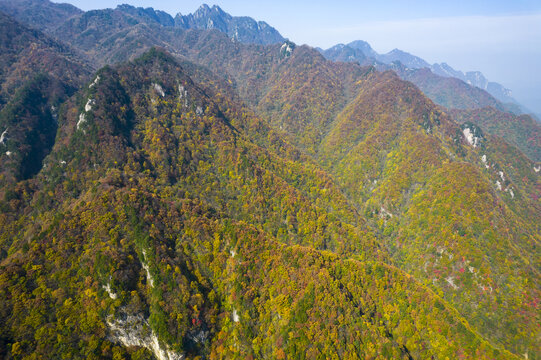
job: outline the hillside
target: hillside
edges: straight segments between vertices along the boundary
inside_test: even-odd
[[[245,76],[258,78],[263,92],[254,91],[248,99],[277,128],[287,132],[294,143],[315,157],[337,180],[361,213],[365,214],[376,232],[397,262],[445,294],[446,298],[470,316],[481,332],[512,347],[503,334],[493,330],[503,322],[508,330],[520,333],[521,343],[534,345],[535,341],[530,335],[536,320],[531,304],[539,295],[538,285],[528,286],[539,277],[535,269],[539,258],[536,248],[539,236],[538,218],[539,178],[534,169],[536,165],[526,159],[521,160],[528,164],[523,170],[534,184],[522,187],[523,179],[515,172],[510,179],[505,171],[503,180],[498,172],[505,165],[518,161],[516,154],[501,155],[490,177],[483,175],[482,149],[493,141],[472,125],[459,126],[414,88],[389,73],[380,75],[369,68],[363,69],[354,65],[329,63],[308,47],[295,48],[290,57],[261,67],[261,72],[246,74],[244,64],[223,59],[223,65],[215,61],[220,57],[206,51],[210,65],[246,81]],[[440,204],[445,208],[461,209],[459,213],[450,213],[442,218],[426,220],[435,226],[427,238],[439,239],[432,246],[423,248],[411,243],[413,234],[424,233],[425,222],[410,223],[419,213],[419,208],[411,208],[413,199],[427,198],[420,203],[440,202],[431,186],[444,187],[441,174],[450,174],[445,180],[452,192],[446,195],[459,202]],[[452,252],[443,264],[438,261],[434,271],[444,277],[438,282],[434,281],[429,270],[417,272],[425,263],[413,265],[408,258],[430,258],[453,243]],[[478,279],[458,286],[455,281],[466,267],[451,260],[460,255],[463,262],[475,262],[482,272],[480,279],[491,279],[489,283],[480,283]],[[470,178],[479,178],[479,191],[491,195],[475,201],[464,197],[464,189],[456,184]],[[480,314],[476,309],[478,302],[487,308],[497,307],[499,311]],[[466,133],[477,133],[484,146],[478,149],[473,137],[465,137]],[[518,277],[513,285],[507,285],[507,275],[512,270]],[[498,294],[485,295],[483,288],[502,288]],[[515,252],[517,258],[502,263],[502,255]],[[253,54],[251,64],[259,64],[261,54]],[[464,235],[447,238],[438,235],[457,232]],[[494,220],[472,224],[471,218],[488,219]],[[521,187],[521,200],[515,195],[517,187]],[[526,222],[520,219],[525,213],[530,215]],[[520,224],[511,231],[508,223]],[[508,291],[508,286],[525,292]],[[494,204],[500,204],[492,216]],[[525,313],[516,312],[516,307],[522,308]],[[522,328],[515,329],[516,324],[524,324]],[[473,213],[465,213],[464,209],[472,209]],[[509,211],[510,203],[516,212]],[[271,72],[271,77],[260,76]],[[514,305],[501,307],[505,303]]]
[[[452,113],[454,118],[459,122],[465,122],[469,121],[474,123],[486,130],[487,132],[501,137],[521,150],[531,159],[537,162],[541,162],[541,127],[539,123],[529,115],[523,115],[517,116],[507,112],[503,112],[493,108],[489,107],[485,108],[472,110],[453,110]]]
[[[329,178],[308,161],[290,160],[284,154],[279,157],[253,143],[244,131],[259,120],[204,95],[214,90],[193,82],[184,68],[164,53],[153,51],[135,62],[99,71],[92,87],[83,89],[60,119],[62,139],[56,143],[45,168],[29,185],[30,194],[4,205],[2,220],[2,312],[2,340],[11,355],[91,357],[102,356],[148,356],[148,350],[171,359],[185,355],[279,357],[326,354],[379,354],[391,358],[462,356],[469,358],[510,358],[510,354],[494,349],[474,332],[463,318],[431,291],[418,284],[402,272],[377,261],[378,246]],[[334,254],[351,254],[360,260],[370,256],[375,262],[348,261]],[[76,115],[89,97],[93,108],[84,111],[86,121]],[[336,309],[332,312],[305,312],[317,308]],[[26,228],[25,239],[10,235],[18,233]],[[397,311],[411,308],[406,319]],[[350,341],[361,332],[363,341]],[[140,346],[123,348],[114,343]],[[32,226],[24,219],[34,218]],[[317,328],[305,326],[311,321]]]
[[[0,11],[0,46],[1,50],[0,55],[0,110],[21,85],[30,80],[37,74],[42,73],[65,83],[72,88],[77,88],[92,69],[81,60],[77,53],[67,46],[52,39],[39,31],[28,28]]]
[[[78,58],[77,54],[65,45],[58,43],[39,31],[30,29],[20,24],[10,17],[0,12],[0,61],[1,65],[0,76],[0,183],[13,185],[16,181],[28,178],[34,175],[41,169],[42,161],[52,148],[56,134],[56,118],[59,107],[87,79],[92,70],[85,62]],[[4,193],[5,189],[1,189],[0,194]]]
[[[474,98],[487,100],[482,109],[447,109],[431,101],[429,94],[399,73],[371,65],[327,60],[318,50],[286,41],[270,44],[239,41],[220,28],[202,29],[193,24],[179,27],[165,12],[120,5],[115,9],[62,13],[65,19],[43,34],[4,16],[5,28],[17,30],[3,41],[6,67],[0,79],[12,88],[0,113],[1,146],[0,212],[0,358],[256,359],[326,358],[411,359],[539,359],[540,317],[541,166],[536,160],[536,127],[531,117],[507,114],[491,96],[447,77],[444,83],[420,70],[409,73],[464,103]],[[41,49],[44,61],[25,62],[29,46]],[[39,19],[40,6],[26,13],[28,19]],[[200,10],[235,18],[205,5]],[[48,9],[58,6],[45,0],[34,3]],[[355,50],[366,49],[366,43],[356,42]]]
[[[32,28],[43,31],[52,31],[61,23],[73,16],[81,15],[83,11],[70,4],[62,3],[54,3],[47,0],[20,0],[16,1],[0,0],[3,12],[13,17],[24,24],[30,25]]]
[[[366,42],[359,41],[346,45],[337,45],[329,49],[320,51],[326,58],[335,61],[356,62],[366,65],[374,64],[379,71],[393,70],[404,80],[410,81],[422,90],[424,94],[437,104],[449,109],[459,117],[457,121],[462,122],[471,121],[482,127],[486,132],[503,137],[507,141],[518,147],[533,161],[539,161],[537,154],[541,149],[534,138],[541,128],[532,116],[523,114],[522,108],[511,98],[506,93],[501,85],[489,82],[482,74],[474,72],[464,74],[453,69],[446,64],[440,64],[430,65],[423,60],[410,54],[395,50],[385,55],[377,55]],[[477,115],[466,118],[466,114],[478,114],[484,112],[483,121],[479,121]],[[492,108],[488,113],[484,108]],[[521,121],[512,121],[518,117]]]

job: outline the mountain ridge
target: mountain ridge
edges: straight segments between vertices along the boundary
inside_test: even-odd
[[[286,41],[269,45],[245,44],[216,29],[183,29],[163,25],[157,11],[131,7],[88,12],[68,19],[55,31],[87,61],[104,65],[59,101],[53,145],[37,172],[23,179],[11,179],[0,186],[0,352],[1,356],[59,358],[246,358],[346,357],[516,359],[527,353],[532,360],[540,357],[537,348],[540,288],[539,277],[541,166],[494,133],[502,130],[483,126],[484,117],[524,125],[527,118],[509,118],[496,110],[454,112],[437,105],[412,82],[401,80],[399,71],[326,60],[317,50]],[[27,109],[51,89],[39,81],[22,103],[9,96],[8,103]]]
[[[74,355],[84,349],[87,355],[105,355],[142,356],[145,346],[157,355],[165,352],[169,358],[207,354],[212,358],[223,356],[298,356],[308,351],[313,354],[345,353],[382,354],[391,358],[464,355],[479,358],[514,358],[511,354],[494,348],[476,334],[455,310],[399,270],[378,263],[343,260],[334,252],[357,253],[358,257],[374,256],[373,244],[364,250],[351,247],[360,239],[369,240],[370,234],[332,236],[342,225],[329,213],[322,229],[299,212],[295,215],[275,210],[260,218],[259,211],[270,211],[271,206],[238,211],[234,206],[240,193],[253,198],[240,204],[263,204],[295,191],[310,191],[311,185],[289,185],[270,175],[280,168],[276,162],[262,163],[266,151],[249,145],[250,140],[231,128],[205,96],[204,86],[191,82],[184,69],[171,56],[152,50],[133,62],[101,70],[71,103],[59,123],[66,138],[56,145],[48,159],[49,166],[36,179],[49,179],[47,187],[53,196],[38,190],[30,203],[59,202],[63,216],[38,233],[47,241],[31,244],[26,254],[43,269],[25,274],[43,285],[33,293],[54,301],[41,303],[28,311],[29,316],[45,310],[63,320],[48,325],[70,328],[65,337],[75,339],[68,348]],[[290,235],[273,234],[260,227],[282,212]],[[140,318],[142,326],[149,326],[159,345],[153,348],[137,330],[124,322]],[[418,333],[412,324],[428,322],[445,329],[447,336]],[[50,334],[40,337],[37,354],[61,354],[49,344],[59,327]],[[60,280],[65,273],[73,273],[69,287],[61,292],[54,282],[43,283],[47,271]],[[87,348],[88,337],[102,325],[115,330],[109,338],[93,339],[96,351]],[[1,272],[10,275],[0,286],[4,290],[19,278],[15,258],[9,257],[13,267]],[[132,345],[123,335],[140,336],[137,353],[111,347],[113,343]],[[306,313],[305,308],[330,308],[349,314],[336,319],[327,311]],[[24,315],[17,310],[9,318],[14,330],[24,325]],[[46,223],[54,213],[35,205],[33,214]],[[292,287],[289,300],[273,296],[276,286]],[[106,320],[90,316],[83,322],[73,321],[87,311],[108,314]],[[9,341],[21,345],[26,333],[9,331]],[[170,201],[177,202],[179,192],[186,197],[166,213],[160,211]],[[45,254],[55,254],[70,261],[43,262]],[[302,230],[307,226],[321,236],[322,243],[304,244],[302,239],[318,241],[311,231]],[[74,238],[72,252],[50,252],[53,248],[69,245]],[[12,345],[12,353],[23,354],[33,347]],[[354,328],[363,333],[363,342],[351,342]],[[398,308],[413,310],[404,312],[409,320],[397,322]],[[173,299],[179,296],[194,305],[186,308]],[[305,326],[307,321],[312,324],[328,324],[320,331]],[[272,196],[255,195],[272,189],[271,182],[278,186]],[[119,236],[102,238],[99,234],[113,229]],[[177,131],[186,141],[175,144],[175,135],[169,131]],[[235,128],[244,120],[230,117],[228,122]],[[83,273],[75,272],[71,264],[83,264]],[[166,320],[172,315],[180,322],[173,327]],[[181,167],[171,166],[178,155],[183,159]],[[25,288],[16,288],[14,299],[24,295]],[[79,169],[77,182],[69,178],[74,169]],[[86,123],[77,124],[81,112],[86,113]],[[212,257],[204,256],[206,246],[212,246]],[[327,334],[337,334],[337,341],[329,343]],[[60,236],[68,226],[70,237]],[[383,290],[387,281],[392,281],[393,287]],[[128,218],[115,227],[111,225],[124,217]],[[173,279],[174,283],[162,283],[161,278]],[[396,293],[391,289],[395,287],[409,290]],[[293,201],[304,202],[303,197],[292,197]],[[170,237],[179,231],[185,234],[181,237]],[[241,186],[225,185],[239,180]],[[208,188],[214,181],[224,185]],[[229,198],[228,204],[219,202],[225,196]],[[62,309],[69,306],[72,310],[65,314]],[[92,99],[91,108],[82,107]],[[386,331],[378,331],[376,326],[383,326]],[[335,320],[321,322],[328,316]],[[332,190],[329,182],[323,189]],[[339,335],[337,328],[347,331]],[[279,318],[270,315],[276,310]]]
[[[488,81],[482,73],[478,71],[469,71],[465,73],[454,69],[445,62],[441,63],[430,64],[421,58],[404,51],[398,49],[394,49],[385,54],[377,54],[366,41],[358,40],[345,45],[341,44],[322,51],[323,54],[334,60],[338,60],[344,56],[335,54],[338,46],[341,51],[346,51],[351,48],[361,51],[366,56],[387,65],[392,65],[397,60],[408,68],[415,69],[429,68],[434,74],[445,77],[452,77],[460,79],[468,84],[479,88],[485,90],[500,101],[504,103],[511,103],[520,106],[517,101],[513,98],[510,90],[497,83]],[[347,61],[358,61],[362,63],[367,60],[353,56]],[[525,112],[522,108],[520,111]]]
[[[140,19],[144,18],[162,26],[181,29],[217,29],[227,34],[230,38],[240,42],[260,44],[270,44],[283,42],[287,39],[282,37],[278,31],[263,21],[256,21],[250,17],[244,16],[232,16],[226,13],[218,5],[213,5],[212,8],[205,4],[201,5],[193,14],[183,15],[179,13],[174,17],[164,11],[156,10],[151,7],[145,8],[124,4],[117,6],[115,10],[120,11]],[[6,0],[2,0],[3,11],[25,23],[29,24],[49,33],[54,33],[60,24],[72,18],[84,15],[83,11],[69,4],[53,3],[47,0],[25,0],[21,2],[13,2]],[[33,18],[33,14],[41,14],[46,13],[51,14],[47,17],[38,16]]]

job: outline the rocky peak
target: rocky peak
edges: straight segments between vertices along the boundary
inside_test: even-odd
[[[211,12],[211,11],[210,7],[206,4],[202,4],[193,14],[193,17],[197,19],[199,18],[208,17]]]
[[[252,18],[232,16],[224,11],[217,5],[210,7],[206,4],[203,4],[192,14],[185,15],[177,14],[174,20],[176,27],[188,29],[216,29],[226,34],[235,41],[246,43],[266,44],[282,43],[285,39],[281,36],[277,30],[262,21],[258,22]]]

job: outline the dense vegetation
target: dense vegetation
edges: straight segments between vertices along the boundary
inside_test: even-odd
[[[0,155],[0,356],[8,358],[130,358],[137,359],[222,358],[511,359],[524,356],[539,359],[541,179],[537,164],[468,112],[449,112],[433,103],[418,88],[389,71],[379,73],[375,68],[327,61],[315,49],[290,43],[266,46],[238,44],[217,31],[167,29],[144,21],[144,14],[120,9],[73,14],[60,28],[69,30],[70,42],[84,57],[99,64],[134,58],[155,43],[173,52],[154,48],[131,61],[101,68],[83,83],[87,67],[75,78],[69,66],[22,81],[0,112],[0,133],[7,128]],[[112,39],[105,35],[112,24],[120,24]]]
[[[172,58],[155,50],[134,63],[98,72],[96,85],[83,91],[60,121],[63,140],[58,141],[34,187],[3,206],[2,247],[10,263],[2,269],[3,324],[3,341],[8,355],[17,356],[91,357],[129,355],[104,335],[115,317],[139,315],[144,318],[166,348],[178,353],[205,354],[210,357],[317,357],[324,354],[396,357],[463,357],[468,358],[510,356],[491,347],[444,301],[404,273],[381,262],[385,258],[359,218],[327,176],[308,160],[301,162],[277,156],[250,142],[242,128],[250,128],[257,119],[239,109],[228,109],[236,117],[228,117],[205,93],[210,90],[195,84]],[[93,101],[85,123],[76,126],[77,116],[90,97]],[[148,356],[140,350],[128,354],[136,358]],[[342,259],[338,254],[348,255],[364,262]]]
[[[452,113],[457,122],[464,122],[471,121],[484,129],[489,133],[499,136],[509,143],[515,146],[531,159],[537,163],[541,162],[541,128],[538,122],[530,116],[526,115],[517,116],[511,113],[500,111],[494,108],[488,107],[480,109],[460,110],[454,110]]]

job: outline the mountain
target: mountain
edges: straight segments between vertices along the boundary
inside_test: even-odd
[[[2,6],[1,11],[10,15],[22,23],[43,31],[52,31],[61,23],[65,21],[70,17],[80,15],[83,11],[70,4],[64,3],[56,3],[46,0],[19,0],[15,1],[1,0],[0,3]]]
[[[73,17],[58,25],[51,35],[77,49],[90,61],[99,66],[132,59],[139,56],[153,46],[160,46],[171,51],[175,51],[171,44],[177,34],[183,31],[172,27],[165,27],[157,21],[155,17],[148,16],[148,12],[128,6],[121,6],[115,9],[109,9],[89,11],[77,16]]]
[[[139,18],[147,18],[160,24],[166,27],[173,27],[183,29],[216,29],[226,34],[235,41],[246,43],[260,44],[264,45],[268,44],[281,43],[285,41],[278,31],[263,21],[257,21],[249,17],[240,17],[232,16],[222,10],[219,6],[215,5],[211,7],[203,3],[193,14],[183,15],[179,13],[173,18],[168,14],[164,12],[150,8],[138,8],[128,5],[119,5],[116,9],[124,12]]]
[[[413,134],[398,141],[395,134],[402,134],[400,118],[407,117],[406,110],[396,111],[394,125],[389,129],[389,111],[397,100],[396,88],[401,86],[397,78],[391,82],[377,77],[374,83],[363,83],[358,79],[371,73],[370,68],[364,69],[352,64],[337,64],[328,62],[308,47],[296,47],[288,58],[282,58],[279,45],[264,49],[239,45],[221,41],[219,36],[212,34],[210,42],[207,33],[190,33],[190,40],[182,52],[221,74],[228,74],[241,95],[245,99],[277,129],[287,132],[292,141],[319,160],[324,166],[337,165],[329,170],[338,180],[350,198],[355,200],[363,213],[390,213],[393,217],[402,218],[400,209],[396,215],[392,210],[396,204],[407,204],[412,190],[417,188],[419,180],[430,176],[426,171],[442,160],[431,159],[428,154],[433,153],[435,144],[428,142],[415,150],[403,148],[396,149],[397,154],[410,153],[412,157],[403,159],[404,168],[397,169],[393,179],[383,177],[394,165],[383,166],[380,159],[387,159],[391,152],[380,144],[386,136],[390,144],[406,144],[419,142]],[[499,214],[497,219],[514,218],[516,222],[524,214],[538,214],[536,183],[540,180],[536,177],[533,162],[524,159],[524,166],[520,173],[529,176],[524,188],[524,208],[513,215],[507,212]],[[336,125],[336,119],[343,114],[368,114],[366,124],[359,129],[374,129],[378,131],[366,138],[366,143],[352,147],[345,142],[358,126],[351,124],[344,127],[343,132],[337,132],[331,141],[328,134]],[[389,89],[387,102],[380,103],[383,92],[375,90],[373,99],[367,101],[364,109],[342,111],[353,95],[361,91],[360,85],[376,89],[379,82]],[[443,281],[438,288],[448,293],[449,299],[454,298],[465,312],[475,313],[469,302],[462,297],[478,292],[479,301],[514,302],[523,300],[488,299],[477,288],[468,290],[468,295],[457,296],[448,282]],[[425,99],[412,115],[426,131],[435,131],[436,121],[442,122],[442,115],[429,115],[439,111],[429,106]],[[469,144],[463,134],[469,132],[453,124],[449,118],[444,124],[444,136],[450,143],[443,144],[441,149],[452,148],[457,141]],[[500,311],[490,322],[477,318],[484,334],[497,334],[490,329],[497,323],[516,316],[511,309]],[[494,194],[492,198],[485,198],[487,205],[482,211],[488,211],[495,200],[501,196],[503,201],[512,201],[510,193],[516,196],[516,182],[502,186],[502,195]],[[486,191],[498,191],[497,176],[503,165],[498,165],[490,179],[483,180]],[[377,226],[383,237],[392,234],[395,224],[386,231],[383,220],[390,215],[374,216],[371,221],[383,221]],[[538,232],[535,221],[524,227],[527,231],[528,244],[535,243]],[[463,245],[467,253],[483,254],[487,251],[465,247],[478,242],[465,238]],[[352,152],[341,162],[336,157],[340,148],[329,147],[332,143],[340,144],[345,151]],[[380,126],[375,125],[369,108],[382,109]],[[531,259],[522,265],[514,264],[520,269],[523,265],[523,279],[535,278],[527,264]],[[483,169],[482,154],[477,156],[468,155],[476,168]],[[421,95],[405,93],[399,101],[409,104]],[[483,176],[479,173],[467,174],[455,172],[456,179]],[[374,199],[374,181],[381,186],[381,193]],[[448,273],[444,278],[455,277],[462,272],[458,266],[452,273]],[[515,239],[513,244],[519,244],[521,236],[518,232],[510,236]],[[460,147],[448,159],[452,159],[467,149]],[[391,184],[400,184],[406,188],[399,187],[393,192],[388,191]],[[523,339],[528,338],[526,328],[530,328],[531,324],[520,330]],[[405,182],[401,174],[418,173]],[[419,164],[420,170],[414,170],[406,164]],[[394,193],[391,204],[383,195],[390,196]],[[514,320],[506,320],[506,326],[513,326]],[[502,268],[496,272],[503,274],[510,270]],[[478,226],[490,228],[489,222]],[[366,174],[364,178],[358,178],[357,173]],[[524,178],[514,177],[517,182],[522,182]],[[448,265],[441,265],[445,271],[449,271]],[[458,207],[471,207],[462,202]],[[499,254],[501,250],[494,248],[494,254]],[[522,306],[526,309],[529,305],[524,301]],[[525,322],[521,317],[516,323]],[[451,184],[458,180],[448,179]],[[458,223],[469,221],[465,218]],[[417,248],[413,253],[420,254]],[[414,186],[409,191],[407,186]]]
[[[315,49],[286,41],[269,45],[240,43],[218,29],[186,29],[170,25],[170,19],[155,10],[121,6],[116,9],[96,10],[68,18],[49,34],[68,43],[76,58],[103,66],[57,100],[53,128],[44,116],[29,124],[52,140],[33,171],[0,184],[0,354],[6,358],[131,358],[135,359],[230,358],[281,358],[498,359],[539,358],[540,239],[541,166],[496,134],[510,132],[518,143],[525,138],[513,127],[494,128],[483,124],[482,117],[525,125],[528,119],[505,118],[491,107],[478,114],[465,110],[448,110],[432,102],[416,85],[399,77],[402,64],[394,63],[396,71],[350,62],[330,62]],[[38,96],[55,92],[51,82],[38,78],[8,103],[36,114],[50,105]],[[6,112],[5,121],[18,122],[17,112]]]
[[[410,54],[397,50],[384,55],[380,55],[374,52],[366,42],[359,41],[346,45],[337,45],[329,49],[320,51],[326,58],[336,61],[357,62],[364,65],[373,64],[381,71],[394,70],[402,79],[413,82],[417,86],[432,100],[438,104],[450,109],[480,111],[488,107],[492,108],[491,114],[510,112],[516,114],[521,114],[526,110],[510,97],[510,91],[498,84],[490,82],[479,72],[469,72],[465,74],[455,70],[445,63],[430,65],[423,60]],[[508,123],[508,118],[516,118],[517,115],[510,115],[487,117],[481,126],[487,132],[501,136],[518,147],[534,161],[540,160],[537,154],[539,150],[538,142],[530,137],[530,141],[517,141],[517,133],[524,134],[519,136],[531,133],[535,135],[540,130],[539,125],[530,115],[521,115],[526,121]],[[513,132],[497,131],[495,129],[507,129],[511,127],[515,128]],[[474,118],[466,120],[461,115],[461,120],[477,122]],[[368,57],[364,54],[371,54],[372,57]]]
[[[385,64],[391,64],[394,62],[399,62],[403,64],[407,67],[418,69],[419,68],[431,67],[427,62],[420,58],[398,49],[394,49],[386,54],[378,55],[377,60]]]
[[[474,109],[486,107],[492,107],[504,111],[506,110],[506,106],[496,99],[487,92],[477,87],[472,86],[457,78],[453,77],[444,77],[434,74],[429,68],[411,69],[398,62],[383,68],[385,69],[389,68],[396,72],[402,79],[413,82],[417,86],[436,103],[450,109]]]
[[[408,70],[429,68],[433,74],[443,77],[448,77],[460,79],[469,85],[485,90],[491,95],[506,105],[508,109],[518,114],[529,112],[524,108],[513,98],[510,90],[495,82],[489,82],[481,72],[477,71],[472,71],[464,73],[454,69],[446,63],[434,64],[431,65],[421,58],[398,49],[395,49],[385,54],[379,54],[372,49],[368,43],[359,40],[337,48],[336,46],[320,52],[327,58],[336,61],[356,61],[362,64],[365,62],[367,57],[383,64],[389,65],[393,65],[398,62],[405,66]]]
[[[283,43],[285,40],[278,31],[263,21],[256,21],[249,17],[234,17],[224,12],[219,6],[215,5],[211,8],[204,3],[197,11],[192,14],[184,16],[179,13],[175,17],[175,25],[181,28],[188,29],[216,29],[226,34],[233,40],[245,43],[265,44]]]
[[[8,223],[2,230],[3,248],[10,247],[9,256],[3,260],[1,294],[11,296],[2,303],[3,341],[11,355],[63,356],[148,356],[150,351],[160,358],[176,359],[204,354],[210,357],[295,357],[305,354],[382,354],[394,358],[455,356],[513,358],[509,353],[495,349],[475,333],[456,312],[435,295],[397,269],[377,262],[373,264],[340,258],[336,253],[351,252],[363,256],[380,252],[356,218],[330,179],[307,159],[292,160],[255,145],[243,128],[266,126],[227,101],[220,103],[213,89],[193,81],[190,70],[162,52],[153,51],[132,63],[100,70],[93,81],[72,101],[60,122],[62,138],[48,158],[47,167],[36,179],[37,190],[17,205],[34,209],[23,217],[34,216],[47,227],[31,226],[29,238],[41,237],[40,242],[4,237],[17,228],[26,228],[25,222]],[[416,330],[415,323],[444,330],[446,335],[432,335]],[[90,98],[92,107],[83,109],[86,120],[80,123],[80,104],[87,103]],[[17,253],[23,254],[34,265],[30,273]],[[400,323],[395,318],[401,308],[407,310]],[[361,332],[363,342],[353,340]],[[30,291],[33,295],[27,301],[23,299]],[[316,195],[313,186],[322,186]],[[47,334],[36,331],[47,327]],[[340,222],[349,218],[352,224]]]
[[[79,56],[76,51],[44,34],[37,30],[31,29],[21,24],[8,15],[0,12],[0,45],[1,49],[0,56],[0,105],[4,105],[20,85],[29,80],[38,73],[45,73],[66,83],[73,87],[77,87],[91,69]]]
[[[541,162],[541,128],[538,122],[530,116],[526,115],[517,116],[513,114],[488,107],[488,108],[469,110],[452,110],[453,118],[460,122],[473,122],[487,131],[503,138],[507,141],[523,151],[530,158],[537,162]]]
[[[338,44],[324,51],[326,57],[335,60],[333,61],[351,62],[355,61],[361,64],[365,64],[367,65],[372,62],[371,58],[366,56],[363,50],[358,49],[342,44]],[[317,51],[323,52],[322,48]]]
[[[174,18],[165,12],[151,8],[143,8],[124,4],[119,6],[113,11],[125,13],[132,19],[131,26],[134,20],[141,23],[149,23],[166,27],[181,29],[216,29],[227,34],[230,38],[243,43],[266,44],[283,43],[285,40],[277,30],[263,21],[257,21],[249,17],[239,17],[229,15],[216,5],[210,7],[204,4],[192,14],[184,15],[178,13]],[[16,1],[0,0],[3,11],[12,16],[21,22],[54,35],[61,39],[65,40],[61,28],[62,24],[72,18],[76,23],[94,12],[85,13],[71,5],[54,3],[47,0],[30,0]],[[107,10],[99,10],[98,13],[105,12],[111,12],[111,8]]]
[[[539,191],[534,163],[515,153],[494,165],[495,155],[479,153],[483,148],[476,149],[463,134],[482,133],[471,125],[459,128],[416,90],[389,74],[381,75],[368,71],[354,83],[339,79],[346,74],[355,76],[352,70],[317,60],[317,55],[297,48],[272,85],[263,85],[271,91],[263,96],[260,113],[267,114],[272,123],[288,131],[297,144],[315,155],[370,220],[398,265],[445,293],[447,299],[463,313],[468,313],[482,335],[500,337],[492,329],[496,323],[511,328],[517,323],[523,323],[523,319],[509,320],[517,315],[512,310],[499,307],[500,314],[480,315],[474,304],[507,302],[498,295],[487,295],[483,289],[492,285],[479,279],[497,278],[515,268],[522,279],[537,279],[536,271],[528,265],[534,258],[518,262],[506,269],[495,263],[487,263],[478,256],[495,259],[515,246],[535,252],[539,229],[535,222],[511,234],[504,231],[506,221],[514,222],[541,212],[537,203]],[[504,208],[491,215],[494,203],[513,201],[517,182],[524,181],[524,208],[513,215]],[[430,203],[439,204],[449,209],[472,209],[470,214],[454,212],[441,217],[437,215],[426,223],[416,221],[417,217],[426,218]],[[482,172],[484,154],[494,167],[487,178]],[[519,173],[510,166],[520,158],[524,163]],[[515,173],[512,185],[503,182],[511,171]],[[533,328],[531,323],[520,331],[524,339],[529,338],[527,328]],[[497,247],[512,238],[512,244],[507,250]],[[523,302],[523,309],[535,318],[527,301]],[[441,187],[451,191],[438,200]],[[485,222],[470,223],[468,219],[492,219]],[[442,250],[450,252],[445,259],[439,254]],[[476,192],[487,194],[482,200],[477,198]],[[477,262],[470,271],[464,264]],[[427,224],[435,224],[430,232],[425,231]],[[536,289],[526,297],[536,299]],[[482,179],[473,188],[471,179]],[[463,141],[466,146],[456,148],[454,144]],[[441,202],[448,197],[459,201]],[[433,270],[423,269],[430,264],[434,264]],[[502,283],[496,286],[507,294]],[[479,135],[488,143],[489,135]],[[430,245],[425,242],[429,239],[436,240]],[[476,273],[481,262],[484,269]],[[462,224],[460,230],[451,224]],[[455,279],[463,279],[460,285]]]
[[[541,125],[530,115],[516,115],[508,110],[509,106],[502,103],[478,87],[472,87],[456,78],[442,78],[434,74],[428,69],[406,70],[402,65],[397,65],[392,68],[405,80],[411,81],[422,89],[424,93],[437,103],[449,109],[459,122],[473,122],[480,126],[488,133],[500,136],[520,149],[532,160],[537,162],[541,161],[539,155],[540,149],[539,135],[541,131]]]
[[[517,103],[512,97],[511,91],[500,84],[493,82],[489,82],[481,72],[477,71],[464,72],[455,70],[445,63],[440,64],[434,64],[430,66],[431,71],[437,75],[448,77],[455,77],[469,84],[485,90],[501,102],[506,103]]]
[[[139,8],[128,5],[120,5],[114,9],[95,10],[86,12],[80,12],[60,20],[46,29],[47,34],[56,39],[78,49],[85,60],[98,66],[136,58],[154,46],[160,46],[175,54],[179,46],[178,39],[186,31],[206,29],[208,24],[220,24],[207,27],[218,32],[223,32],[229,35],[232,41],[254,44],[265,44],[285,41],[276,30],[263,22],[258,22],[248,17],[233,17],[226,13],[216,6],[210,8],[204,4],[193,14],[183,16],[179,14],[174,18],[164,12],[150,8]],[[33,13],[49,12],[51,8],[56,10],[59,4],[52,3],[47,0],[34,0],[36,5],[32,8]],[[28,21],[29,26],[39,28],[42,23],[31,17],[20,16],[19,21]],[[0,2],[8,11],[16,16],[21,14],[14,9],[12,2],[4,2]]]
[[[43,160],[53,146],[57,128],[56,119],[60,105],[84,83],[92,71],[91,67],[79,58],[76,52],[65,45],[59,43],[37,30],[27,28],[5,14],[0,12],[0,94],[0,130],[1,134],[0,155],[0,184],[12,184],[17,180],[29,178],[39,172]]]
[[[375,59],[378,55],[371,47],[368,42],[360,40],[357,40],[347,44],[348,47],[358,50],[362,51],[362,53],[366,56],[370,58],[374,58]]]
[[[116,10],[123,12],[132,16],[137,19],[139,19],[144,22],[154,22],[166,27],[173,27],[175,24],[173,17],[164,11],[156,10],[150,7],[149,8],[135,7],[127,4],[123,4],[117,6]]]

